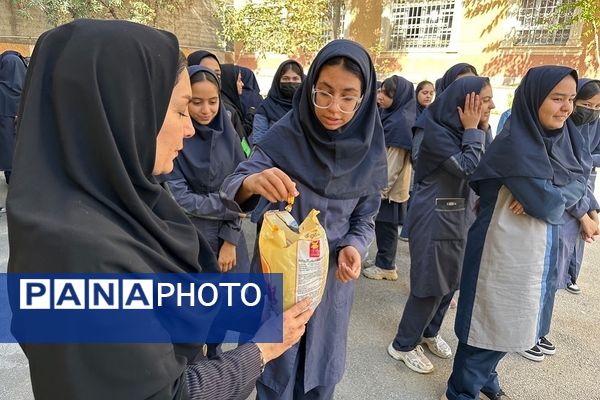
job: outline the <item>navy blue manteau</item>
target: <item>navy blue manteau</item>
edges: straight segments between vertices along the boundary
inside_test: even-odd
[[[571,120],[567,120],[561,129],[546,132],[538,119],[539,108],[557,84],[566,77],[577,79],[576,72],[570,68],[559,66],[543,66],[530,69],[516,90],[510,119],[488,148],[471,179],[471,186],[480,194],[480,209],[476,220],[469,231],[461,280],[461,299],[457,311],[455,330],[460,342],[483,349],[505,352],[523,351],[531,348],[543,336],[548,333],[549,312],[554,299],[558,271],[557,264],[561,243],[560,236],[565,210],[571,210],[585,199],[587,189],[585,171],[590,151],[583,148],[583,138]],[[509,207],[515,198],[523,207],[526,214],[516,216]],[[565,226],[565,230],[573,232],[572,227]]]
[[[15,143],[15,118],[18,113],[19,103],[27,68],[25,62],[20,54],[14,51],[6,51],[0,55],[0,170],[9,171],[12,169],[12,161]]]
[[[325,46],[315,58],[302,89],[296,92],[292,110],[276,124],[254,150],[249,159],[241,163],[234,173],[225,179],[222,192],[233,210],[252,210],[259,196],[254,196],[239,206],[233,200],[246,177],[272,167],[279,167],[297,183],[298,196],[292,210],[293,217],[301,222],[313,208],[320,211],[318,218],[326,231],[330,250],[328,276],[323,298],[307,325],[303,345],[297,344],[267,365],[257,386],[261,391],[266,386],[280,397],[287,387],[296,385],[297,379],[295,366],[299,356],[305,357],[304,370],[297,373],[303,375],[302,386],[306,392],[320,386],[334,386],[340,381],[345,370],[347,336],[355,282],[343,283],[336,278],[338,253],[343,247],[352,246],[365,258],[374,236],[374,219],[380,204],[380,191],[387,181],[383,130],[376,112],[375,72],[367,52],[359,44],[346,40],[335,40]],[[365,85],[365,96],[352,121],[336,132],[326,131],[315,116],[310,92],[321,68],[327,60],[339,56],[350,58],[360,66]],[[252,265],[253,271],[260,271],[260,255],[257,248]],[[272,204],[271,209],[281,208],[284,204]]]
[[[416,116],[416,102],[414,88],[413,84],[404,78],[397,76],[392,77],[396,82],[397,87],[392,104],[389,108],[381,110],[381,119],[384,130],[385,141],[386,147],[396,147],[405,149],[410,151],[412,144],[412,131],[411,129],[415,122]]]
[[[175,161],[176,170],[184,176],[190,187],[196,193],[208,193],[218,191],[225,177],[234,171],[238,164],[245,159],[239,144],[239,137],[226,113],[223,103],[220,102],[218,113],[208,125],[202,125],[192,119],[196,135],[184,141],[184,147]],[[190,78],[199,72],[204,72],[212,75],[218,81],[213,71],[208,68],[199,66],[188,67]]]
[[[239,138],[227,114],[222,102],[219,103],[219,110],[212,121],[207,125],[200,124],[192,119],[195,135],[184,141],[184,146],[175,161],[173,172],[167,176],[167,182],[176,201],[186,212],[196,227],[205,237],[214,253],[218,255],[224,240],[236,246],[237,264],[233,272],[248,272],[249,260],[245,239],[241,229],[241,220],[239,214],[226,208],[220,198],[219,189],[226,176],[232,173],[245,158],[239,143]],[[213,71],[208,68],[200,66],[190,66],[188,70],[190,78],[201,72],[210,74],[218,81]]]
[[[336,199],[356,198],[370,194],[377,193],[387,185],[387,170],[383,129],[377,112],[376,95],[376,79],[372,62],[367,52],[357,43],[347,40],[336,40],[325,46],[317,55],[310,68],[306,79],[293,98],[293,110],[281,119],[257,145],[271,158],[278,167],[290,174],[292,178],[301,182],[320,195]],[[360,67],[365,83],[362,101],[352,120],[336,131],[326,130],[315,116],[312,98],[312,90],[318,78],[318,73],[326,61],[335,57],[346,57],[355,61]]]

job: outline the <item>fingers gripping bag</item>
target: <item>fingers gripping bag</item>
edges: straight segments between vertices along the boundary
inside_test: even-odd
[[[287,211],[269,211],[265,213],[263,223],[259,237],[259,248],[263,273],[283,273],[283,309],[287,310],[297,302],[308,297],[312,299],[312,309],[316,308],[322,297],[325,287],[327,276],[329,260],[329,248],[325,230],[320,224],[317,217],[319,211],[313,209],[299,226],[291,214]]]

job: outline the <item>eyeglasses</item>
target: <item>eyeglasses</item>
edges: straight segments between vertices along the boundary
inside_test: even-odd
[[[314,106],[320,109],[328,109],[335,100],[338,111],[344,113],[354,113],[362,101],[363,97],[349,96],[336,97],[326,91],[322,90],[318,90],[313,87],[312,90],[312,99]]]

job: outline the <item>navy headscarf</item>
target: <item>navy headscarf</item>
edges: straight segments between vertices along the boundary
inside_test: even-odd
[[[415,172],[415,182],[420,182],[454,154],[461,152],[464,129],[456,107],[464,107],[465,98],[468,93],[474,92],[479,93],[483,87],[489,84],[487,78],[477,77],[465,77],[451,83],[441,95],[428,107],[427,112],[423,112],[425,131]]]
[[[590,151],[595,150],[600,144],[600,119],[596,119],[596,120],[590,123],[579,126],[578,127],[581,131],[582,136],[584,141],[588,146]],[[591,82],[596,82],[600,83],[600,80],[584,78],[578,79],[577,90],[578,94],[582,88]],[[592,165],[592,167],[597,167],[597,165]]]
[[[283,96],[280,89],[280,81],[284,70],[291,64],[295,64],[300,68],[302,80],[304,80],[303,68],[302,68],[301,64],[294,60],[286,60],[279,66],[274,76],[272,84],[267,97],[258,109],[256,114],[262,114],[270,121],[279,121],[288,111],[292,109],[292,99]]]
[[[254,108],[256,111],[263,101],[263,99],[260,93],[260,88],[258,84],[257,80],[253,71],[246,67],[238,66],[241,74],[242,81],[244,85],[242,93],[240,99],[244,114],[246,114],[250,108]]]
[[[453,82],[457,79],[459,74],[464,73],[465,68],[472,68],[476,72],[475,67],[467,63],[458,63],[448,69],[441,78],[437,79],[435,83],[436,98],[441,95],[444,90]],[[420,113],[414,126],[413,127],[413,132],[418,128],[425,129],[425,120],[429,117],[427,116],[428,112],[426,108],[420,112]]]
[[[244,115],[240,97],[237,90],[237,82],[240,71],[239,67],[232,64],[221,64],[221,92],[234,107],[239,114],[242,121]]]
[[[465,73],[465,69],[471,69],[475,71],[475,75],[478,75],[475,67],[467,63],[459,63],[454,65],[447,70],[442,77],[436,80],[435,85],[436,94],[439,95],[453,82],[456,80],[461,73]]]
[[[213,58],[220,65],[221,65],[219,60],[217,56],[214,54],[208,51],[202,50],[198,50],[188,55],[187,59],[188,63],[188,67],[189,66],[199,65],[204,58],[209,57]]]
[[[350,199],[378,193],[387,185],[387,170],[383,130],[377,111],[376,96],[376,77],[372,62],[366,50],[355,42],[341,39],[332,41],[320,50],[309,69],[307,77],[294,96],[292,110],[271,128],[269,133],[257,144],[277,165],[294,179],[301,182],[319,195],[334,199]],[[312,89],[325,62],[335,57],[344,57],[352,60],[359,66],[364,80],[364,88],[363,99],[352,120],[336,131],[327,130],[319,121],[314,112],[312,97]]]
[[[0,116],[5,116],[14,117],[18,114],[19,101],[25,79],[27,69],[25,61],[21,55],[14,51],[6,51],[0,55]]]
[[[187,182],[192,191],[198,194],[204,194],[218,191],[225,177],[234,171],[238,164],[245,159],[239,144],[239,137],[226,113],[222,102],[219,103],[219,110],[213,120],[207,125],[203,125],[191,119],[195,130],[195,136],[185,140],[183,149],[175,160],[175,174],[180,173]],[[188,70],[191,79],[197,73],[202,72],[212,75],[218,83],[216,75],[211,69],[200,66],[190,66]]]
[[[552,180],[555,186],[564,186],[584,173],[584,165],[590,163],[589,151],[585,151],[582,135],[571,120],[567,119],[562,129],[551,131],[543,129],[538,117],[539,108],[552,90],[561,80],[570,75],[577,81],[577,74],[575,70],[562,66],[539,66],[529,70],[516,90],[510,118],[505,125],[502,131],[494,140],[487,150],[470,181],[475,182],[487,179],[510,177],[526,177]],[[477,190],[477,184],[471,185]]]
[[[416,101],[413,84],[404,78],[396,75],[391,77],[395,82],[397,87],[393,99],[392,105],[388,108],[381,111],[381,119],[384,130],[385,140],[386,147],[397,147],[410,150],[412,146],[412,133],[411,129],[415,122],[416,116]]]

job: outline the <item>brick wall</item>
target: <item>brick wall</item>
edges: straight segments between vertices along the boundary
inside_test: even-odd
[[[163,29],[171,31],[177,35],[181,46],[186,53],[199,49],[205,49],[213,51],[220,57],[227,58],[226,54],[219,49],[218,38],[218,21],[214,18],[215,10],[215,3],[208,0],[193,0],[190,8],[176,19],[158,17],[158,25]],[[31,18],[26,18],[19,15],[11,0],[0,0],[0,52],[10,48],[19,51],[26,56],[30,55],[34,45],[40,34],[47,30],[52,28],[40,10],[30,10]]]
[[[30,13],[32,17],[31,19],[20,16],[14,6],[11,0],[0,0],[0,52],[10,48],[18,51],[25,55],[30,55],[36,40],[41,33],[51,28],[42,12],[38,10],[31,10]]]

